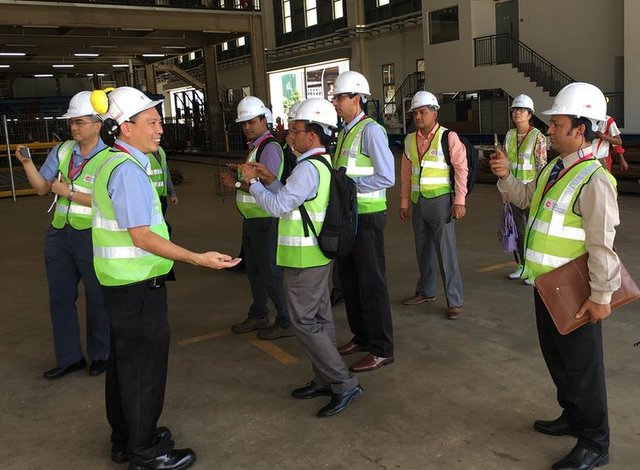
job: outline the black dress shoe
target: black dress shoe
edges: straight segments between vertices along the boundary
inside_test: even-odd
[[[328,387],[321,387],[312,381],[308,383],[304,387],[298,388],[292,391],[291,394],[294,398],[301,399],[309,399],[321,396],[331,396],[331,389]]]
[[[557,436],[569,435],[578,437],[578,432],[571,424],[565,414],[563,414],[558,418],[551,421],[536,420],[533,427],[537,431],[548,435]]]
[[[332,395],[331,401],[324,407],[318,411],[317,415],[321,417],[327,417],[332,416],[344,410],[352,402],[363,395],[363,389],[360,384],[344,392]]]
[[[175,449],[168,453],[148,460],[132,462],[129,463],[129,470],[184,470],[191,467],[195,463],[196,457],[195,452],[190,449]]]
[[[107,365],[107,361],[105,360],[95,360],[91,362],[91,363],[89,371],[90,376],[96,376],[100,375],[106,371]]]
[[[609,454],[595,451],[583,448],[578,444],[561,460],[553,464],[553,470],[589,470],[606,465],[609,461]]]
[[[122,444],[114,443],[111,450],[111,457],[112,461],[119,464],[129,461],[129,457],[126,453],[126,444]],[[156,442],[162,441],[166,441],[170,440],[172,436],[169,428],[163,426],[156,429],[156,434],[157,432]]]
[[[80,370],[86,367],[87,364],[85,359],[83,358],[75,363],[62,367],[57,367],[49,370],[43,373],[43,377],[47,379],[57,379],[62,377],[72,372]]]

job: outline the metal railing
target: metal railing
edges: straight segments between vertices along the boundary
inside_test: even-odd
[[[552,64],[542,56],[520,41],[515,39],[510,34],[501,34],[480,37],[474,39],[474,54],[476,67],[489,65],[510,64],[548,92],[554,97],[564,86],[575,81],[575,80]]]
[[[408,75],[397,90],[392,99],[385,104],[384,110],[385,114],[396,114],[399,123],[403,123],[406,116],[403,116],[404,109],[403,104],[406,98],[412,97],[417,91],[424,90],[425,82],[424,72],[415,72]]]
[[[232,11],[261,11],[260,0],[40,0],[40,1],[60,3],[75,3],[73,4],[85,3],[107,5],[122,5],[138,7],[184,8],[187,9],[202,9]]]

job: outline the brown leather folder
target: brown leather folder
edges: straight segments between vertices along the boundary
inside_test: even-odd
[[[559,333],[565,335],[591,321],[588,314],[579,319],[575,316],[585,301],[590,295],[589,274],[587,262],[588,257],[587,253],[549,272],[539,276],[535,280],[535,285],[542,300],[550,313]],[[617,308],[640,298],[640,290],[628,273],[625,267],[621,263],[621,287],[612,294],[611,307],[612,311]]]

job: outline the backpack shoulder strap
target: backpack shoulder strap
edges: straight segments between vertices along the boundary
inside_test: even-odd
[[[445,161],[450,167],[451,165],[449,142],[448,138],[450,131],[451,133],[450,129],[447,129],[443,131],[441,140],[443,153],[444,155]]]
[[[269,143],[276,142],[277,144],[277,140],[272,136],[268,136],[261,142],[258,148],[256,155],[256,162],[259,163],[260,161],[261,155],[266,147]],[[279,145],[281,150],[282,148],[279,143],[278,147]]]

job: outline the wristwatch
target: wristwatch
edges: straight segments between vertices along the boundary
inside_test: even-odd
[[[259,179],[257,178],[251,178],[249,181],[249,185],[251,185],[259,181]]]
[[[236,181],[234,184],[235,188],[239,188],[237,189],[241,188],[242,182],[240,181]]]

